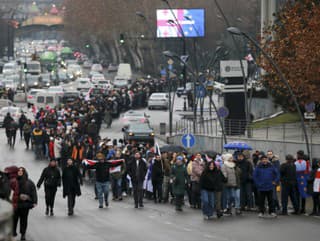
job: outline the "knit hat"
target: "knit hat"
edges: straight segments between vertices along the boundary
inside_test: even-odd
[[[229,153],[226,153],[222,155],[222,158],[223,162],[230,161],[230,159],[233,159],[233,155]]]
[[[176,159],[180,161],[184,160],[185,159],[181,156],[177,156]]]

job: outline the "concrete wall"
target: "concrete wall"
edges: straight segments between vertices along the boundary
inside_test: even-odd
[[[306,153],[306,147],[305,143],[301,142],[289,142],[271,141],[267,141],[255,139],[236,138],[228,137],[228,142],[235,141],[243,141],[251,145],[254,150],[258,150],[262,151],[273,150],[276,155],[280,156],[281,160],[284,160],[286,154],[290,154],[295,155],[298,150],[304,150]],[[211,137],[199,135],[196,135],[196,143],[194,147],[189,150],[192,152],[210,150],[221,152],[222,148],[221,137]],[[312,157],[320,157],[320,144],[312,144]],[[182,135],[177,135],[167,139],[171,143],[181,145],[181,139]]]

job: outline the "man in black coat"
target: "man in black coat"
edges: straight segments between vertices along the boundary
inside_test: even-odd
[[[21,240],[26,240],[25,236],[27,228],[29,210],[31,209],[37,205],[37,195],[36,188],[33,182],[29,179],[28,180],[28,175],[25,169],[26,168],[20,167],[18,170],[18,175],[17,177],[19,194],[18,199],[17,207],[14,211],[13,220],[13,236],[17,236],[16,230],[19,219],[20,219],[20,226]]]
[[[288,197],[290,197],[292,204],[294,208],[294,213],[292,214],[298,214],[299,210],[298,202],[297,197],[298,197],[297,188],[296,167],[295,163],[294,162],[294,157],[291,155],[287,155],[286,158],[286,162],[282,164],[281,163],[280,170],[281,192],[282,211],[282,215],[288,215],[287,207],[288,205]]]
[[[42,183],[44,182],[45,198],[46,204],[46,208],[45,215],[49,215],[49,207],[50,209],[50,216],[54,215],[53,211],[55,198],[57,190],[58,189],[56,188],[61,186],[61,175],[55,159],[52,159],[50,162],[48,167],[44,168],[44,169],[37,184],[37,188],[39,189],[40,188]]]
[[[72,159],[68,159],[67,161],[67,165],[64,169],[62,174],[63,190],[63,198],[67,197],[68,201],[68,214],[69,216],[73,215],[74,211],[75,201],[76,196],[80,196],[81,192],[80,185],[83,185],[82,180],[82,176],[78,168],[73,164],[73,160]]]
[[[160,155],[158,154],[157,153],[155,157],[153,160],[151,176],[152,183],[153,189],[154,202],[157,203],[157,202],[161,203],[162,201],[162,187],[164,174],[163,169],[163,163]]]
[[[135,204],[135,208],[138,208],[138,203],[140,207],[143,207],[143,185],[147,171],[147,165],[145,160],[141,157],[141,153],[140,152],[136,152],[134,156],[134,160],[132,160],[129,164],[128,169],[128,173],[131,179],[133,190]]]

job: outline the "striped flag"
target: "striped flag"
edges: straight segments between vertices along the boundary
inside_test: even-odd
[[[159,143],[155,143],[154,150],[155,155],[160,155],[161,157],[161,153],[160,148],[158,144]]]

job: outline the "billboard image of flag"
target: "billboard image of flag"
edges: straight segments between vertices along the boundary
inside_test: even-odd
[[[157,38],[180,38],[187,37],[185,38],[194,37],[205,37],[205,13],[204,9],[172,9],[172,11],[169,9],[157,9]]]

